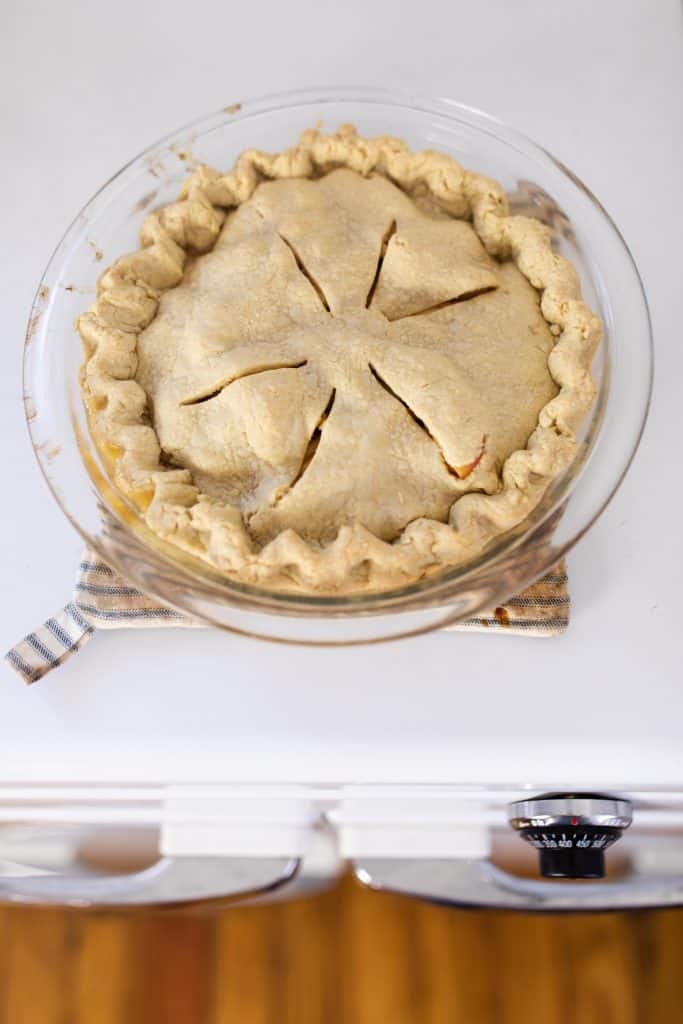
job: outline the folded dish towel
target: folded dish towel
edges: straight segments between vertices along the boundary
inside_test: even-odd
[[[36,682],[79,650],[98,629],[172,626],[181,627],[202,627],[200,623],[142,594],[90,551],[80,564],[73,600],[63,609],[13,647],[5,656],[6,661],[14,668],[26,683]],[[551,636],[564,632],[568,625],[570,601],[565,566],[561,563],[521,594],[501,606],[447,628],[454,631],[506,632],[531,636]]]

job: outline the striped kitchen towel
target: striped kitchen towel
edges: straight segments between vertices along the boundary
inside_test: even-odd
[[[96,556],[88,552],[80,564],[73,600],[43,625],[28,635],[6,654],[5,658],[27,684],[35,682],[79,651],[97,629],[173,626],[198,627],[202,624],[141,593]],[[566,570],[562,563],[520,595],[509,600],[503,605],[445,629],[457,631],[505,632],[529,636],[552,636],[564,632],[568,625],[570,603]]]

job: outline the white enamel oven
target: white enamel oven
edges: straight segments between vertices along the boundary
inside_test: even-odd
[[[555,791],[450,785],[235,784],[231,785],[34,785],[0,785],[0,900],[7,903],[93,907],[156,907],[290,898],[331,886],[342,871],[349,868],[363,885],[452,906],[537,911],[595,911],[683,905],[683,790],[655,788],[620,793]]]

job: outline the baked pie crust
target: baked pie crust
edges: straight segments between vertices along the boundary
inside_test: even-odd
[[[146,216],[139,251],[120,259],[99,278],[97,301],[76,323],[87,353],[81,380],[92,432],[117,486],[135,503],[152,531],[236,580],[261,586],[329,593],[394,588],[438,569],[463,563],[526,517],[576,454],[576,430],[595,397],[589,366],[601,333],[600,321],[584,304],[573,266],[552,251],[547,229],[535,219],[509,215],[502,186],[438,152],[413,152],[395,138],[364,139],[346,125],[333,136],[307,130],[294,148],[276,155],[248,150],[227,175],[201,166],[187,181],[177,202]]]

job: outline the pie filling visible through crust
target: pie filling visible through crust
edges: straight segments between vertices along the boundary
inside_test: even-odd
[[[502,186],[435,152],[412,153],[396,138],[362,139],[346,125],[331,137],[309,130],[293,149],[274,155],[249,150],[226,176],[203,166],[188,179],[177,202],[147,216],[141,231],[141,250],[120,259],[100,277],[96,302],[77,322],[87,355],[81,379],[92,431],[117,486],[134,502],[153,532],[240,582],[327,594],[389,588],[414,581],[430,571],[465,562],[526,517],[575,454],[577,428],[595,397],[589,364],[600,338],[600,322],[584,305],[575,268],[552,251],[546,227],[532,219],[509,215]]]

